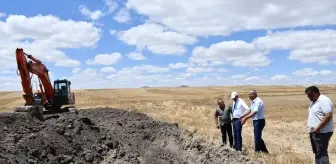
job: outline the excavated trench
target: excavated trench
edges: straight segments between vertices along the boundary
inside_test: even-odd
[[[139,164],[143,163],[148,164],[180,164],[184,163],[196,164],[200,163],[209,164],[221,164],[225,163],[240,164],[244,163],[257,164],[263,162],[251,161],[245,156],[226,147],[220,147],[209,144],[195,136],[191,133],[179,127],[178,124],[172,124],[156,121],[144,114],[108,108],[80,110],[78,114],[74,113],[66,113],[45,116],[46,120],[42,122],[38,120],[21,113],[4,113],[0,114],[0,164],[16,164],[20,163],[25,164],[83,164],[90,163],[95,164],[100,163],[104,164],[111,163]]]

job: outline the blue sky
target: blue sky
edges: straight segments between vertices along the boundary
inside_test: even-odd
[[[44,1],[38,0],[22,1],[18,0],[8,1],[2,0],[0,7],[0,41],[0,66],[0,83],[1,90],[20,90],[20,80],[16,74],[16,65],[14,56],[15,48],[20,47],[43,61],[51,73],[52,80],[59,78],[66,78],[73,81],[74,88],[108,88],[152,86],[178,86],[183,84],[199,86],[210,85],[240,85],[251,84],[255,85],[290,84],[328,84],[336,82],[335,74],[336,54],[336,33],[335,28],[336,12],[329,3],[310,0],[309,3],[300,5],[279,1],[270,2],[266,1],[260,1],[252,3],[239,0],[233,4],[226,1],[215,0],[210,4],[200,0],[173,1],[107,0],[100,0]],[[129,53],[134,53],[138,57],[130,57]],[[181,64],[179,68],[173,66],[177,63]],[[94,61],[91,65],[87,60]]]

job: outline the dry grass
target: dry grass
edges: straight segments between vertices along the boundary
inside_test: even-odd
[[[123,89],[95,90],[80,90],[76,91],[77,107],[81,108],[94,107],[103,107],[107,106],[143,112],[156,119],[171,122],[177,122],[186,129],[193,131],[203,137],[216,144],[220,143],[220,131],[214,127],[213,114],[216,104],[216,99],[220,97],[225,99],[226,104],[230,104],[233,102],[229,98],[231,91],[238,91],[242,97],[246,102],[250,102],[247,96],[252,87],[248,86],[243,87],[204,87],[182,88],[155,88]],[[253,153],[253,128],[250,119],[243,128],[243,135],[244,151],[248,153],[253,159],[261,159],[271,164],[286,163],[304,164],[312,163],[313,155],[311,151],[309,139],[306,133],[306,128],[307,108],[309,101],[303,93],[305,87],[293,86],[260,86],[252,88],[259,92],[259,96],[263,99],[266,107],[266,125],[263,136],[271,155],[259,155]],[[3,111],[11,111],[17,105],[23,105],[23,100],[20,93],[16,92],[0,92],[0,108]],[[329,96],[335,103],[336,93],[336,87],[328,86],[320,87],[322,92]],[[333,136],[331,140],[329,150],[332,163],[336,163],[336,141]]]

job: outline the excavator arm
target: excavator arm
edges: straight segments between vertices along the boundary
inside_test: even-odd
[[[41,83],[40,82],[40,87],[42,95],[42,104],[44,105],[49,104],[53,104],[54,92],[53,86],[52,85],[50,81],[48,70],[44,64],[42,62],[31,55],[26,54],[22,49],[17,48],[16,50],[16,54],[17,66],[20,74],[22,87],[24,92],[23,97],[26,101],[26,105],[32,105],[34,104],[33,91],[32,89],[30,73],[37,75],[38,78]],[[31,60],[27,62],[27,58]]]

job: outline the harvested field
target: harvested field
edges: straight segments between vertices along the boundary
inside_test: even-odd
[[[244,163],[257,164],[262,162],[252,162],[246,157],[226,147],[218,147],[207,143],[195,135],[180,128],[177,123],[173,124],[156,121],[149,117],[143,114],[135,112],[131,112],[115,109],[106,108],[100,109],[81,110],[78,114],[74,113],[51,115],[45,116],[46,121],[42,122],[32,118],[25,114],[19,113],[15,114],[9,113],[4,113],[0,115],[0,163],[5,164],[27,163],[40,164],[48,164],[59,163],[63,164],[96,163],[119,163],[153,163],[157,164],[174,163],[178,164],[183,163],[188,163],[192,164],[197,163],[216,164],[228,163],[243,164]]]
[[[163,88],[114,89],[79,90],[75,90],[77,107],[82,108],[87,108],[110,107],[122,109],[128,111],[137,111],[146,114],[155,120],[179,124],[179,126],[190,131],[195,132],[194,135],[201,137],[208,143],[212,143],[216,145],[220,144],[220,132],[214,125],[213,118],[213,114],[217,98],[224,98],[226,104],[230,104],[233,102],[229,98],[231,91],[237,91],[249,105],[250,101],[247,96],[249,90],[256,89],[259,95],[264,101],[265,105],[266,125],[265,129],[263,133],[263,137],[270,152],[270,155],[257,155],[253,153],[253,128],[250,120],[244,125],[243,132],[243,150],[250,158],[255,159],[262,160],[269,164],[311,164],[314,158],[311,149],[309,139],[306,133],[306,129],[307,109],[309,101],[304,92],[305,87],[299,86],[257,86],[223,87],[217,86],[215,87],[197,87],[181,88],[177,87]],[[0,92],[0,111],[12,111],[15,106],[24,104],[21,96],[22,92]],[[323,94],[329,96],[336,106],[336,86],[318,86]],[[336,144],[335,135],[330,140],[329,153],[331,163],[336,163]]]

